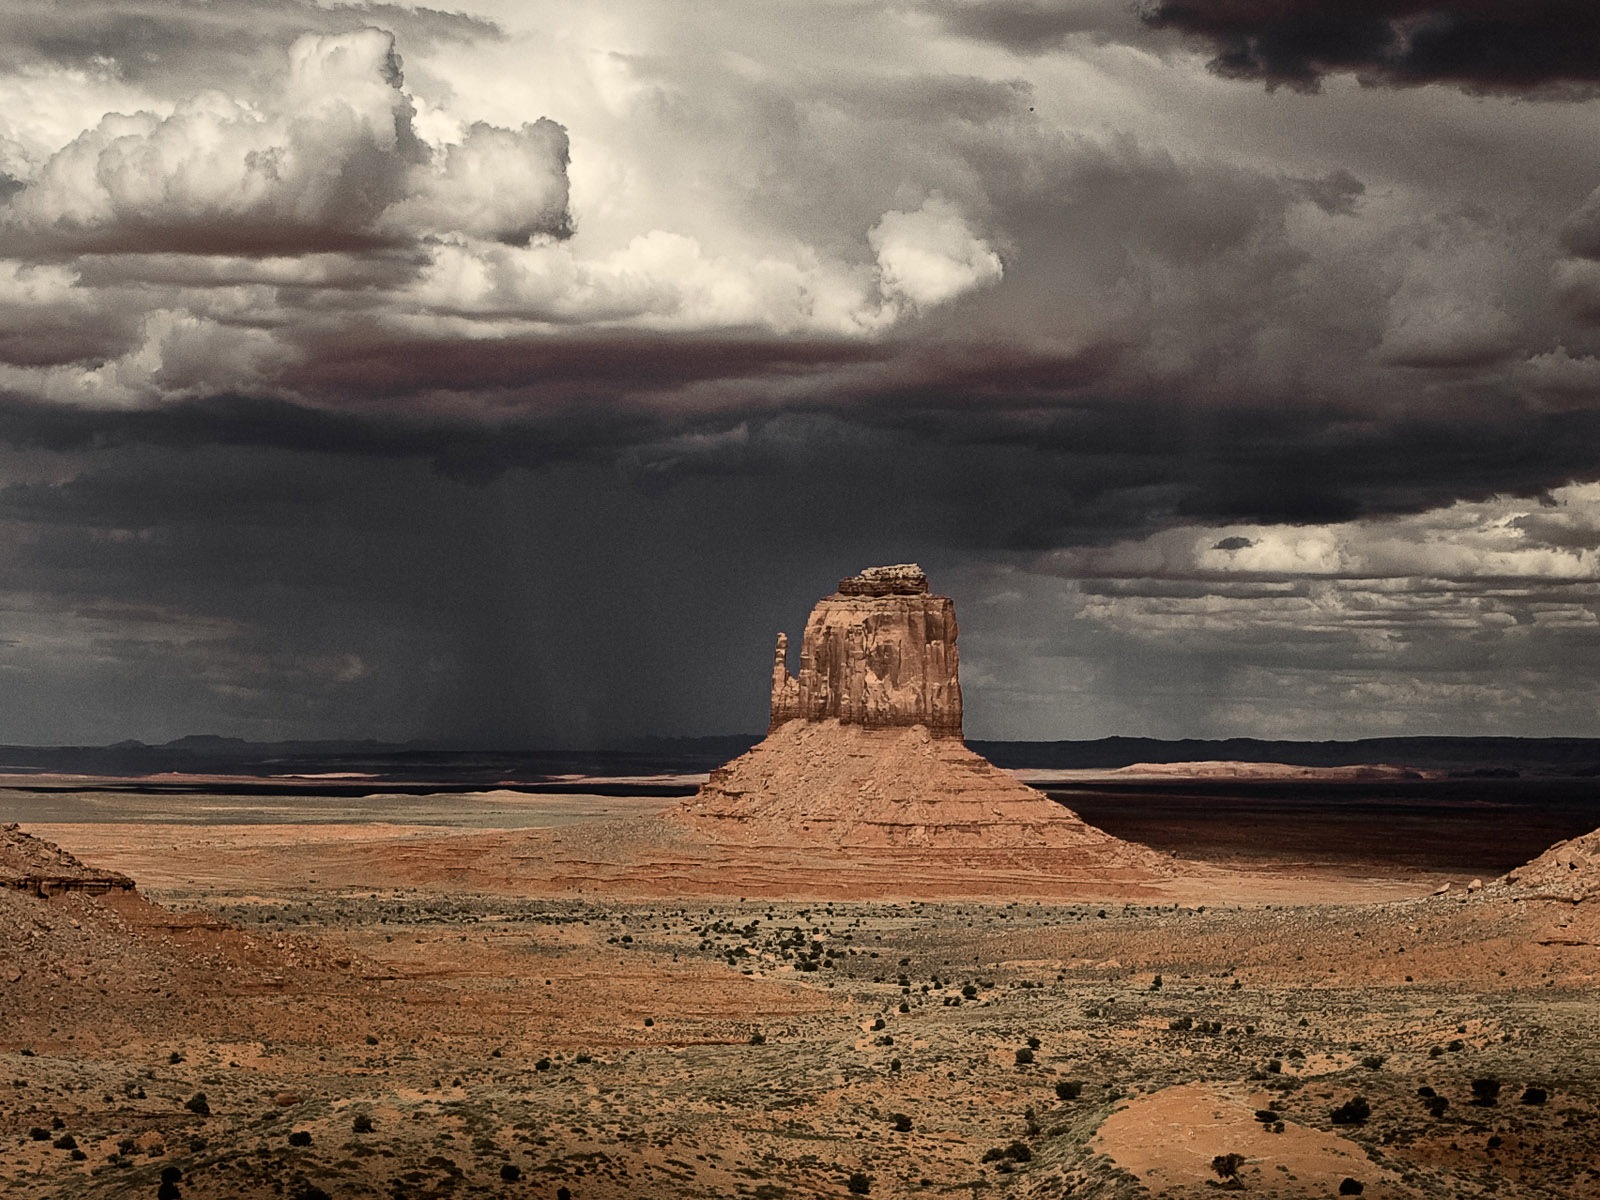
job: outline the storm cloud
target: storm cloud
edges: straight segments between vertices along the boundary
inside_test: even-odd
[[[1593,169],[1593,22],[1572,6],[1253,3],[840,5],[816,14],[694,6],[482,3],[465,15],[393,6],[143,0],[137,5],[16,5],[0,28],[0,665],[0,741],[241,734],[435,736],[532,744],[759,728],[765,655],[839,576],[874,561],[918,559],[961,607],[972,731],[990,736],[1372,732],[1593,731],[1596,691],[1575,666],[1591,648],[1600,420],[1600,177]]]
[[[1349,73],[1372,85],[1403,86],[1445,83],[1480,92],[1570,94],[1567,89],[1592,89],[1600,80],[1600,15],[1581,0],[1472,0],[1447,4],[1418,0],[1151,0],[1143,8],[1143,18],[1154,27],[1177,29],[1210,43],[1217,51],[1209,66],[1221,75],[1298,88],[1315,88],[1329,75]]]

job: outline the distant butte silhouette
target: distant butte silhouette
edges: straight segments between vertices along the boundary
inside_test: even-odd
[[[816,604],[805,626],[796,676],[787,670],[788,637],[779,633],[772,671],[769,733],[754,749],[713,772],[705,786],[674,815],[710,841],[734,844],[874,850],[914,850],[986,861],[995,856],[1047,872],[1058,866],[1142,878],[1171,875],[1173,861],[1164,854],[1109,836],[964,746],[955,607],[949,598],[931,594],[921,568],[902,564],[866,569]]]

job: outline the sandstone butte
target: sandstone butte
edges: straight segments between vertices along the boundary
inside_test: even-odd
[[[705,839],[722,844],[831,851],[900,851],[977,863],[993,856],[1036,871],[1081,877],[1101,870],[1122,879],[1169,877],[1175,864],[1167,855],[1112,837],[966,747],[963,739],[955,612],[951,599],[930,594],[925,574],[913,564],[871,568],[841,582],[837,592],[817,602],[805,626],[796,676],[787,670],[788,638],[779,633],[773,666],[769,733],[755,748],[713,772],[708,782],[673,815]]]

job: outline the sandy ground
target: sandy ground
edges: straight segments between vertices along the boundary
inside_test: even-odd
[[[1313,868],[1306,864],[1240,864],[1231,870],[1200,862],[1180,862],[1171,878],[1120,883],[1092,871],[1072,873],[1022,852],[1001,857],[875,850],[850,855],[766,847],[706,847],[674,838],[636,836],[645,819],[674,803],[657,799],[627,799],[637,816],[627,821],[585,820],[577,800],[564,811],[548,796],[540,804],[556,812],[546,827],[502,830],[385,823],[189,825],[169,822],[29,824],[30,831],[67,846],[101,866],[128,874],[149,889],[223,887],[242,877],[273,889],[360,888],[379,884],[445,887],[528,896],[799,898],[813,897],[899,899],[975,896],[1002,901],[1018,895],[1196,904],[1357,903],[1423,897],[1446,883],[1467,884],[1462,875],[1416,869],[1398,877],[1363,867]]]
[[[639,801],[625,826],[573,803],[542,829],[443,828],[424,823],[202,824],[145,820],[29,825],[94,865],[128,873],[161,905],[0,894],[0,1197],[157,1196],[208,1197],[614,1197],[1087,1196],[1341,1195],[1438,1197],[1600,1197],[1599,917],[1584,905],[1487,889],[1433,896],[1438,878],[1181,864],[1171,878],[1132,888],[1084,877],[1040,887],[1034,863],[976,873],[959,862],[704,850],[630,836],[663,801]]]

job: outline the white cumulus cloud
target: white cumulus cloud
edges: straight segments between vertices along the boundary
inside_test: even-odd
[[[49,157],[23,184],[5,211],[0,237],[15,246],[52,246],[64,250],[126,252],[177,250],[192,253],[289,253],[404,242],[422,233],[451,228],[500,239],[566,230],[566,134],[548,120],[513,131],[474,124],[461,144],[435,153],[417,135],[393,34],[369,27],[344,34],[307,34],[294,42],[272,89],[258,101],[210,90],[185,99],[165,117],[149,111],[108,114]]]
[[[903,300],[920,309],[947,303],[967,292],[999,282],[1004,271],[999,256],[987,242],[975,234],[958,209],[946,199],[935,195],[914,211],[890,211],[869,231],[868,240],[876,255],[884,293],[890,298]]]

